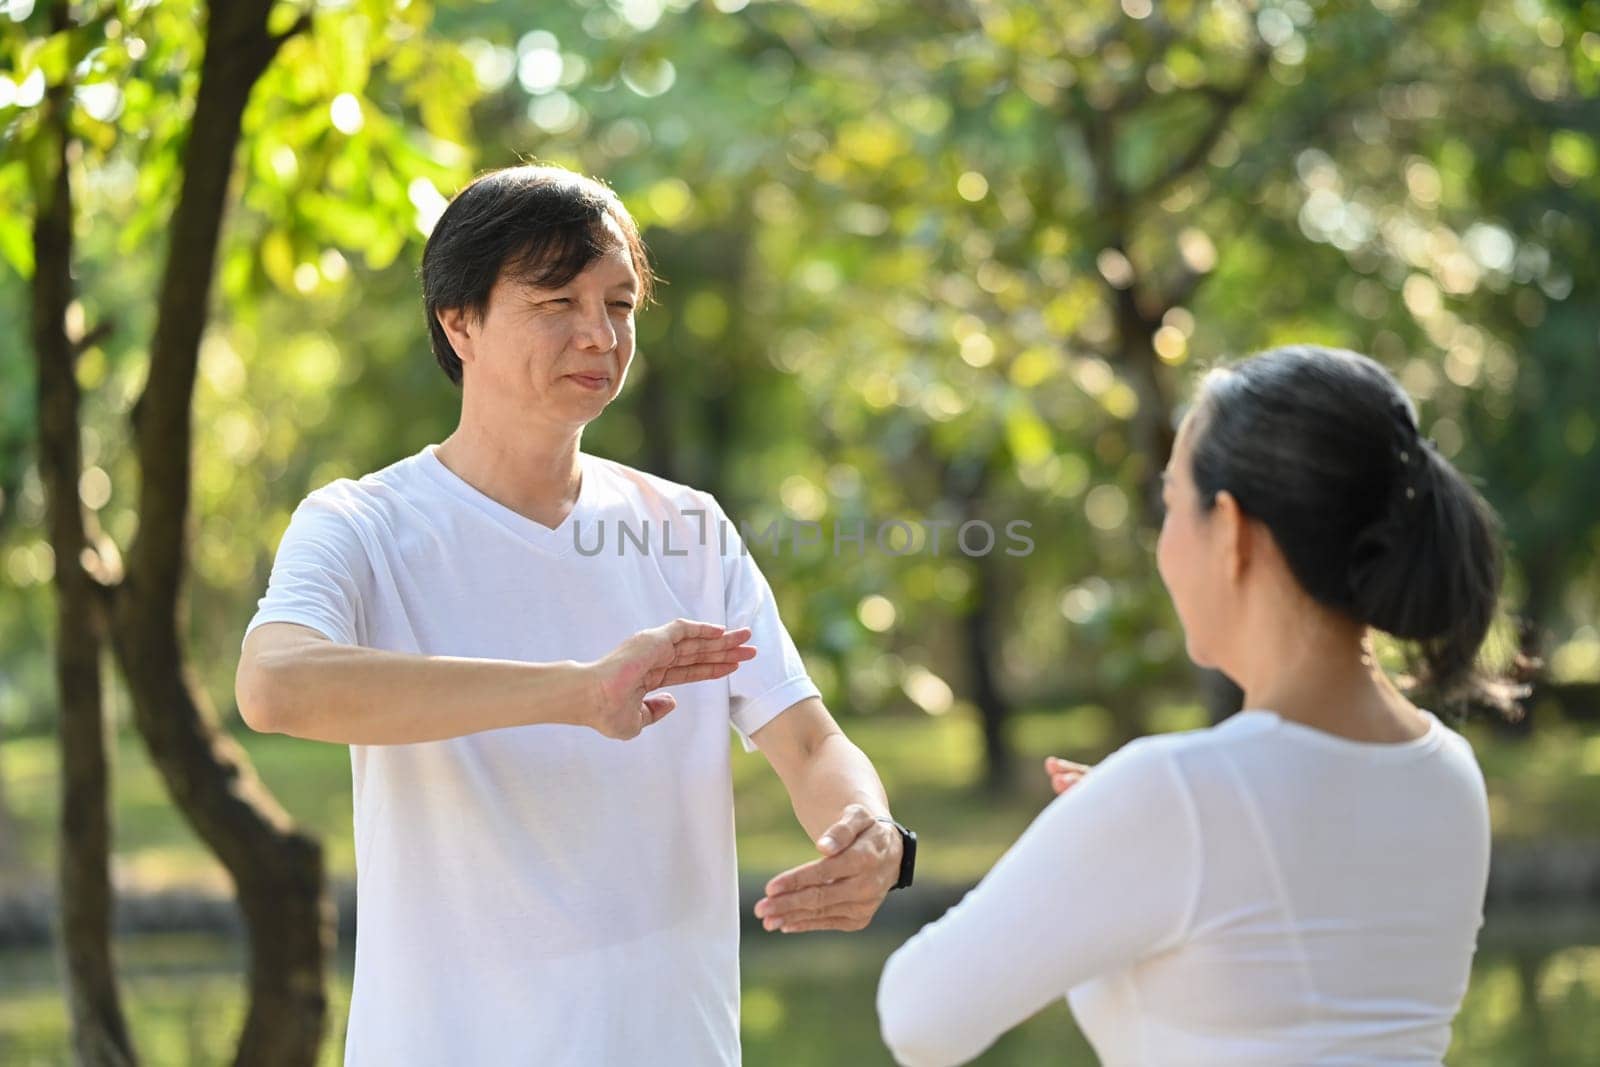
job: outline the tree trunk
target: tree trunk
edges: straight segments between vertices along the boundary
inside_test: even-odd
[[[1138,407],[1131,421],[1132,448],[1141,461],[1139,472],[1139,512],[1143,525],[1159,529],[1160,474],[1170,457],[1175,437],[1171,388],[1153,347],[1153,337],[1170,302],[1162,297],[1158,313],[1150,316],[1140,305],[1140,297],[1131,288],[1112,291],[1118,327],[1119,361],[1128,373],[1138,399]]]
[[[971,558],[971,604],[962,618],[963,649],[966,655],[971,694],[979,712],[985,755],[983,786],[989,794],[1008,792],[1015,784],[1016,758],[1008,730],[1013,708],[1002,689],[996,667],[1004,627],[998,616],[1000,576],[993,551]],[[986,458],[966,463],[958,462],[947,463],[941,477],[945,494],[959,500],[961,523],[982,519],[983,502],[992,473]]]
[[[326,891],[320,845],[297,830],[257,779],[239,747],[219,729],[185,663],[180,636],[180,591],[186,560],[194,383],[233,159],[249,94],[284,40],[267,34],[268,0],[212,1],[195,110],[182,160],[182,185],[169,230],[171,240],[161,281],[147,386],[134,411],[135,442],[141,474],[139,534],[128,555],[128,572],[112,618],[112,641],[132,696],[135,723],[174,803],[227,869],[238,891],[250,946],[250,1004],[235,1063],[291,1065],[314,1063],[326,1023],[324,967],[333,938],[333,905]],[[290,33],[309,25],[304,17]]]
[[[1006,792],[1014,784],[1016,761],[1008,730],[1012,709],[1000,688],[994,667],[1000,630],[996,616],[993,565],[985,556],[973,559],[973,604],[963,619],[964,648],[966,652],[973,697],[979,711],[985,752],[984,785],[988,793]]]
[[[40,190],[34,232],[35,274],[32,283],[32,331],[37,370],[39,468],[47,499],[49,540],[55,556],[56,616],[55,669],[60,705],[58,740],[62,774],[58,872],[60,908],[60,947],[76,1062],[85,1065],[122,1065],[136,1062],[117,988],[111,946],[112,899],[109,872],[110,815],[101,670],[104,618],[97,585],[84,566],[88,543],[78,489],[82,469],[79,430],[79,391],[75,375],[75,345],[66,333],[65,316],[72,297],[71,261],[73,208],[68,162],[67,112],[71,105],[70,83],[49,88],[46,117],[35,136],[49,139],[49,188]],[[67,5],[58,3],[51,13],[53,31],[68,29]]]
[[[183,662],[173,615],[136,596],[121,597],[115,634],[117,652],[134,700],[135,720],[173,801],[228,871],[237,890],[250,946],[249,982],[250,1006],[235,1062],[239,1064],[309,1064],[314,1063],[326,1023],[324,969],[334,936],[334,911],[326,887],[321,846],[294,828],[287,814],[264,789],[235,741],[217,728]]]

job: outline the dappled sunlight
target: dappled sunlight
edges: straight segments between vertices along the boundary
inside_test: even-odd
[[[240,643],[295,505],[318,486],[378,470],[452,433],[462,400],[435,362],[416,279],[424,243],[473,174],[533,158],[597,176],[634,214],[664,286],[637,314],[638,353],[625,389],[583,435],[584,451],[713,493],[735,522],[786,534],[749,545],[822,698],[880,771],[897,818],[922,833],[919,884],[954,892],[978,880],[1054,797],[1041,765],[1048,754],[1094,764],[1135,735],[1204,728],[1211,715],[1154,558],[1161,473],[1197,383],[1212,366],[1273,344],[1319,342],[1370,353],[1416,400],[1418,431],[1472,479],[1504,519],[1508,576],[1488,649],[1495,668],[1539,658],[1540,699],[1524,727],[1466,726],[1486,777],[1495,844],[1579,874],[1600,842],[1600,493],[1600,310],[1596,244],[1600,38],[1583,4],[1195,0],[927,5],[919,0],[578,0],[541,5],[337,2],[264,5],[261,32],[285,35],[246,99],[219,210],[215,249],[173,222],[191,164],[206,21],[199,0],[59,6],[67,32],[42,0],[0,1],[0,312],[19,338],[0,369],[0,826],[0,890],[37,901],[57,884],[62,812],[56,636],[81,599],[89,644],[126,623],[144,546],[170,535],[180,603],[156,622],[176,627],[186,680],[299,827],[322,843],[326,877],[342,886],[355,878],[349,749],[245,730],[233,703]],[[1450,1059],[1465,1066],[1570,1063],[1600,1043],[1600,934],[1540,916],[1490,919]],[[795,1067],[884,1062],[870,1003],[877,974],[901,930],[858,937],[746,937],[743,961],[745,1062]],[[116,946],[138,1050],[153,1065],[227,1062],[244,1012],[241,946],[208,938],[133,938]],[[229,894],[229,879],[178,811],[133,724],[127,681],[103,646],[114,890]],[[61,980],[50,952],[7,950],[0,965],[0,1062],[56,1064],[69,1040]],[[775,774],[732,745],[740,875],[748,882],[816,857]],[[1017,1066],[1090,1057],[1060,1004],[1001,1041],[983,1063]],[[42,197],[53,169],[72,194],[71,255],[54,264]],[[351,961],[338,961],[323,1065],[339,1063]],[[135,450],[189,426],[186,482]],[[958,532],[974,523],[1029,536],[974,553]],[[180,369],[172,407],[145,393],[164,362]],[[81,514],[87,540],[51,527],[50,498]],[[103,596],[87,583],[127,568],[136,579]],[[1382,665],[1405,669],[1401,643],[1380,639]],[[183,483],[175,518],[149,505]]]

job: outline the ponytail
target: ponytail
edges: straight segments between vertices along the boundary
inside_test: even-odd
[[[1502,706],[1501,698],[1492,694],[1492,685],[1475,670],[1476,658],[1492,624],[1501,578],[1501,562],[1497,546],[1498,523],[1489,507],[1453,466],[1422,438],[1408,451],[1418,459],[1407,465],[1401,488],[1391,499],[1387,516],[1359,536],[1352,550],[1349,580],[1354,615],[1374,628],[1415,644],[1412,667],[1417,683],[1447,703],[1464,699]]]

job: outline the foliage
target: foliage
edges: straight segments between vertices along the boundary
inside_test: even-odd
[[[934,823],[957,826],[979,764],[973,705],[993,724],[1011,704],[1052,710],[1016,723],[1021,749],[1093,722],[1097,747],[1165,723],[1164,702],[1193,689],[1177,629],[1148,557],[1156,516],[1150,491],[1188,387],[1211,361],[1294,339],[1369,350],[1402,375],[1440,448],[1478,474],[1504,514],[1515,558],[1507,605],[1545,630],[1558,679],[1600,680],[1600,497],[1585,491],[1600,476],[1597,269],[1589,250],[1600,227],[1600,6],[1592,0],[1210,0],[1062,2],[569,0],[537,11],[501,0],[441,7],[419,0],[337,0],[277,6],[275,31],[309,14],[250,98],[217,286],[196,276],[192,299],[217,303],[200,364],[186,637],[205,685],[226,708],[238,639],[291,508],[313,486],[383,466],[450,431],[455,397],[429,358],[413,274],[423,239],[449,194],[477,170],[536,155],[608,178],[638,214],[670,286],[640,321],[644,358],[627,395],[589,434],[590,449],[711,489],[752,525],[819,523],[820,545],[783,544],[762,556],[791,627],[834,706],[848,715],[914,707],[940,719],[852,725],[865,740],[915,736],[898,761],[883,742],[885,777]],[[40,116],[47,86],[72,84],[79,297],[67,316],[84,397],[82,500],[115,553],[138,532],[128,425],[148,367],[152,304],[197,88],[203,5],[193,0],[82,2],[61,34],[32,0],[0,0],[0,313],[21,324],[33,267],[27,229],[52,150]],[[18,339],[0,358],[0,730],[48,724],[51,557],[33,455],[33,372]],[[1593,780],[1593,739],[1548,722],[1531,745],[1491,752],[1502,832],[1565,830]],[[152,789],[124,807],[138,876],[193,872],[187,834]],[[988,808],[930,869],[977,870],[991,860],[1027,797]],[[747,862],[783,863],[793,830],[743,767],[737,774],[749,814]],[[343,763],[319,758],[320,787],[290,795],[347,862]],[[826,1003],[826,988],[767,990],[757,981],[749,1007],[753,1057],[792,1006]],[[971,520],[1030,523],[1027,555],[965,555],[953,530]],[[944,525],[944,551],[887,552],[872,535],[885,520]],[[1521,962],[1474,992],[1490,1009],[1515,997]],[[43,814],[28,781],[6,790],[25,826]],[[261,749],[267,781],[291,782],[304,759],[276,761]],[[859,523],[866,537],[835,554],[831,534]],[[1470,1041],[1502,1042],[1491,1020]]]
[[[1098,4],[573,3],[547,7],[532,25],[519,5],[487,3],[436,12],[419,2],[318,7],[313,33],[290,42],[251,103],[216,320],[202,358],[190,631],[210,689],[226,703],[236,642],[290,508],[309,487],[386,464],[450,430],[454,394],[429,360],[412,275],[426,228],[448,194],[475,170],[535,155],[606,176],[643,222],[670,284],[641,321],[643,360],[625,399],[590,431],[590,448],[717,490],[738,519],[869,526],[866,546],[764,555],[792,628],[842,711],[959,705],[970,693],[956,621],[984,594],[999,605],[998,662],[1014,699],[1147,705],[1192,683],[1149,557],[1148,479],[1164,458],[1141,418],[1167,422],[1196,371],[1215,360],[1293,338],[1370,350],[1403,375],[1441,448],[1484,478],[1517,551],[1513,604],[1547,627],[1569,674],[1600,675],[1597,497],[1595,343],[1600,331],[1590,239],[1597,228],[1594,4],[1357,2]],[[123,419],[140,378],[157,223],[174,190],[176,139],[195,70],[192,6],[127,4],[71,42],[45,40],[37,15],[5,26],[0,203],[25,199],[32,71],[79,58],[80,90],[83,323],[113,325],[79,371],[91,393],[84,492],[121,545],[132,536]],[[47,686],[39,493],[21,447],[7,446],[0,476],[4,513],[1,717],[38,723]],[[961,520],[1030,521],[1036,549],[1026,558],[876,551],[870,534],[882,520]],[[25,263],[11,208],[0,214],[1,302],[19,312]],[[0,421],[4,441],[26,441],[28,368],[7,358]],[[1121,298],[1131,292],[1155,330],[1129,332]]]

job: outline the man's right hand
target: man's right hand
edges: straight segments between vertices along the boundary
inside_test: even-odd
[[[610,738],[626,740],[636,737],[644,728],[661,720],[677,703],[670,694],[652,692],[659,688],[724,677],[756,655],[756,648],[743,644],[751,635],[751,629],[727,630],[715,624],[680,619],[633,635],[605,657],[588,666],[596,685],[583,723]]]

